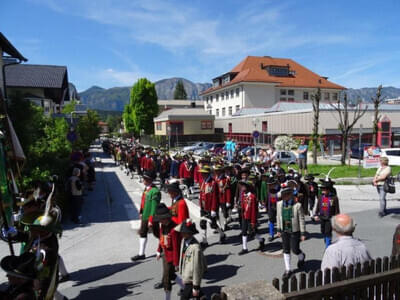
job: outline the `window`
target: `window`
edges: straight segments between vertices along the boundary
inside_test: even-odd
[[[225,93],[226,97],[227,101],[229,97],[229,91],[226,91]]]
[[[225,116],[226,112],[226,108],[222,108],[222,116]]]
[[[326,92],[324,94],[324,100],[329,100],[330,99],[329,94],[330,93]]]
[[[219,100],[219,94],[216,94],[216,102],[220,101]]]
[[[212,121],[210,120],[204,120],[206,121],[201,121],[201,129],[203,130],[212,129]]]
[[[236,88],[236,96],[239,97],[240,89],[238,88]]]
[[[287,100],[287,98],[283,97],[282,98],[281,96],[280,101],[282,101],[286,102]]]
[[[229,106],[228,109],[228,115],[231,116],[232,114],[232,106]]]
[[[294,90],[288,90],[288,96],[294,96]]]
[[[280,95],[286,95],[286,90],[285,89],[281,89],[280,91]]]
[[[332,93],[332,100],[337,101],[338,99],[338,93]]]
[[[269,66],[268,65],[267,70],[270,76],[284,77],[288,77],[289,75],[289,67],[287,66]]]
[[[208,95],[206,98],[206,103],[208,103],[209,99]]]
[[[221,100],[224,100],[224,95],[226,94],[222,93],[221,94]]]
[[[267,132],[268,128],[268,122],[267,121],[263,121],[262,124],[262,132]]]
[[[287,101],[290,102],[294,102],[295,101],[294,98],[288,98]]]
[[[303,100],[309,100],[309,93],[307,92],[303,92]]]
[[[211,104],[213,101],[213,96],[211,94],[210,99]]]
[[[219,117],[219,109],[216,109],[216,117]]]
[[[231,135],[232,131],[232,123],[229,123],[228,126],[228,131]]]
[[[160,122],[156,122],[156,130],[160,131],[161,129],[162,131],[162,123]]]
[[[234,96],[234,90],[231,90],[230,93],[231,98],[235,97]]]
[[[236,105],[235,108],[235,112],[238,112],[240,109],[240,105]]]

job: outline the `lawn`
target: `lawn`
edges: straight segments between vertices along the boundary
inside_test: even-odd
[[[330,169],[335,168],[330,174],[331,179],[332,178],[358,177],[358,166],[351,166],[345,165],[347,166],[335,165],[320,165],[308,164],[308,173],[319,173],[320,175],[328,173]],[[375,174],[377,169],[375,168],[365,169],[361,167],[361,177],[373,177]],[[397,175],[400,171],[400,166],[392,166],[392,174]],[[291,168],[298,170],[298,165],[291,165]],[[284,169],[287,170],[287,165],[283,165]]]

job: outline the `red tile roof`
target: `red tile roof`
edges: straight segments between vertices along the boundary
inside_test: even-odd
[[[230,71],[230,73],[238,73],[230,82],[221,85],[217,87],[213,87],[203,92],[202,94],[206,94],[237,83],[244,82],[276,83],[280,87],[314,88],[319,87],[326,89],[338,89],[343,90],[347,88],[331,82],[294,61],[290,59],[280,58],[264,57],[248,56]],[[262,69],[261,66],[267,67],[268,66],[289,66],[289,70],[295,72],[294,75],[286,77],[274,76],[270,75],[266,69]]]

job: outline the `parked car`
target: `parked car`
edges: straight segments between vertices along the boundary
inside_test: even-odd
[[[195,150],[194,153],[196,155],[202,155],[206,152],[209,151],[210,153],[210,149],[214,146],[214,143],[208,143],[203,146]]]
[[[210,143],[206,142],[197,142],[192,145],[183,147],[183,151],[187,152],[188,151],[194,151],[203,147],[207,145],[208,144]]]
[[[225,145],[225,143],[217,143],[213,145],[209,150],[211,152],[215,154],[220,154],[222,152]]]
[[[279,150],[281,151],[277,151],[277,160],[278,158],[281,162],[289,165],[296,164],[297,159],[296,155],[292,152],[291,151],[287,151]]]
[[[400,166],[400,148],[387,148],[385,149],[381,149],[381,156],[383,157],[387,157],[389,160],[389,165]]]
[[[363,159],[364,147],[368,147],[372,145],[371,144],[365,143],[361,143],[361,148],[359,149],[359,143],[355,144],[351,147],[351,158],[362,159]]]
[[[250,155],[253,156],[254,154],[254,146],[249,146],[247,147],[246,147],[240,150],[239,153],[239,154],[244,155],[246,155],[247,152],[250,151]],[[259,150],[263,148],[260,147],[256,147],[256,148],[257,154]]]

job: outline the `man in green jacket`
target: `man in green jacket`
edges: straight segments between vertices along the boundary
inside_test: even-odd
[[[140,239],[139,237],[140,246],[139,250],[139,254],[131,258],[132,261],[142,260],[145,259],[145,249],[147,241],[147,235],[149,230],[153,225],[153,216],[155,215],[156,209],[161,199],[161,194],[158,188],[153,184],[154,176],[153,172],[144,172],[143,176],[143,180],[145,187],[145,189],[142,195],[140,213],[141,225],[139,231]]]

